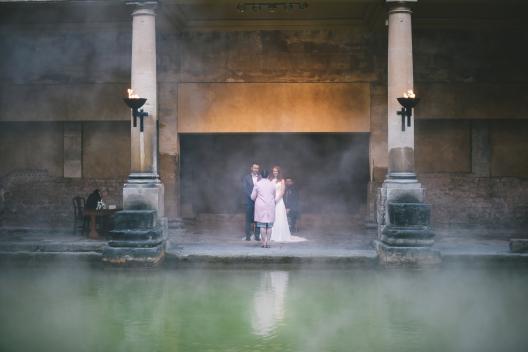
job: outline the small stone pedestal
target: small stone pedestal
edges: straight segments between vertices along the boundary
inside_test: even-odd
[[[159,218],[164,218],[164,187],[157,177],[146,178],[145,180],[138,178],[133,178],[134,174],[130,174],[128,183],[125,183],[123,190],[123,208],[126,209],[136,210],[147,209],[155,209]]]
[[[165,227],[167,226],[159,221],[155,210],[124,210],[114,214],[114,220],[115,228],[111,232],[111,239],[108,244],[103,250],[103,262],[122,265],[132,265],[137,264],[143,266],[154,266],[158,264],[163,260],[165,253]]]

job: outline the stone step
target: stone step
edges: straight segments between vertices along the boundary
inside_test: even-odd
[[[144,229],[138,228],[140,229],[115,229],[110,231],[111,236],[111,240],[116,241],[132,241],[149,240],[161,238],[163,237],[163,232],[161,227],[155,227],[157,228]]]
[[[430,223],[431,205],[423,203],[389,203],[388,208],[390,224],[397,226],[402,226],[419,225],[428,226]]]
[[[155,265],[163,259],[165,251],[163,244],[158,246],[150,247],[115,247],[107,246],[103,248],[102,258],[103,262],[115,264],[146,264]]]
[[[393,226],[392,224],[385,227],[382,232],[384,236],[397,238],[420,239],[429,239],[434,237],[434,233],[431,230],[429,226]]]
[[[107,243],[111,247],[125,247],[142,248],[146,248],[158,246],[162,244],[163,243],[163,239],[161,238],[157,238],[159,239],[143,240],[139,240],[135,241],[135,240],[128,241],[112,240]]]
[[[138,229],[149,229],[154,228],[157,224],[156,217],[157,219],[157,214],[155,210],[121,210],[123,211],[116,212],[113,217],[114,227],[115,230]]]
[[[528,239],[511,239],[510,242],[510,248],[511,252],[516,253],[527,253],[528,251]]]

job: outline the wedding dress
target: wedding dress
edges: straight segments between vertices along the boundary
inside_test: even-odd
[[[292,236],[289,228],[286,209],[283,199],[284,192],[282,183],[273,181],[275,183],[276,191],[276,199],[279,198],[278,202],[276,203],[275,210],[275,219],[272,230],[271,237],[271,241],[280,242],[297,242],[306,241],[306,239],[301,237],[296,236]]]

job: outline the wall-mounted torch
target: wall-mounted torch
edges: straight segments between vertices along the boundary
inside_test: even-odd
[[[139,109],[144,105],[147,100],[146,98],[140,98],[136,93],[135,95],[132,89],[128,89],[128,98],[124,98],[126,105],[132,110],[133,120],[133,127],[137,127],[137,120],[139,117],[140,123],[140,132],[144,131],[144,119],[149,114],[142,109]]]
[[[139,109],[144,105],[147,100],[146,98],[140,98],[136,93],[135,95],[132,89],[128,89],[128,98],[124,98],[126,105],[132,110],[133,122],[133,127],[137,127],[137,119],[139,118],[140,122],[139,131],[139,142],[140,154],[139,152],[140,160],[140,170],[143,171],[144,169],[145,154],[144,147],[144,119],[149,114],[142,109]]]
[[[405,131],[406,119],[407,121],[407,127],[411,127],[412,110],[418,103],[420,99],[415,96],[413,90],[409,90],[403,94],[403,97],[397,98],[398,102],[402,105],[402,109],[396,113],[402,116],[402,131]]]

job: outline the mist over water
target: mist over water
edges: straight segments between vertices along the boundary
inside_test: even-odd
[[[0,272],[0,351],[400,351],[525,351],[528,344],[526,294],[528,290],[527,269],[391,271],[350,270],[228,270],[124,271],[65,266],[41,268],[3,268]],[[83,153],[93,145],[111,142],[120,136],[128,152],[129,139],[128,113],[122,105],[114,106],[130,83],[131,10],[120,2],[118,10],[125,25],[112,24],[112,14],[105,20],[113,25],[90,30],[81,25],[99,20],[97,9],[85,12],[97,4],[55,13],[47,7],[64,5],[41,4],[41,11],[8,11],[0,17],[16,25],[0,38],[5,54],[0,59],[0,77],[19,94],[5,93],[9,118],[0,124],[1,178],[16,169],[44,169],[53,177],[62,177],[64,162],[64,126],[61,120],[83,124]],[[181,135],[181,168],[173,171],[181,174],[182,204],[190,204],[197,213],[243,213],[241,180],[254,162],[269,170],[274,165],[281,165],[284,176],[293,176],[300,191],[302,213],[353,214],[365,203],[369,173],[369,137],[368,133],[332,134],[256,134]],[[202,34],[159,33],[159,81],[166,84],[159,89],[161,123],[177,114],[172,105],[162,101],[177,98],[163,91],[177,88],[178,82],[262,82],[350,81],[376,75],[373,49],[362,50],[361,34],[346,32],[306,31],[285,35],[277,31]],[[329,49],[361,69],[328,72],[324,47],[332,35],[344,36],[344,49]],[[291,57],[269,74],[267,62],[277,57],[276,49],[290,41]],[[109,177],[126,177],[129,169],[128,161],[118,171],[114,159],[108,159]],[[43,21],[55,29],[42,32],[30,23]],[[96,153],[82,154],[85,178],[91,177],[86,156]],[[13,199],[13,193],[1,199],[6,186],[0,178],[0,201]],[[122,134],[114,130],[114,125],[99,120],[120,121]],[[245,66],[244,59],[250,53],[257,63]],[[29,106],[25,93],[37,91]],[[129,160],[128,154],[120,152],[119,158]],[[26,23],[26,31],[17,25]],[[314,54],[322,48],[322,57]]]
[[[375,271],[371,270],[222,270],[136,271],[106,270],[51,266],[47,268],[5,268],[0,274],[0,351],[340,351],[524,351],[528,338],[524,330],[528,323],[525,294],[528,288],[528,271],[524,269],[408,270]]]

